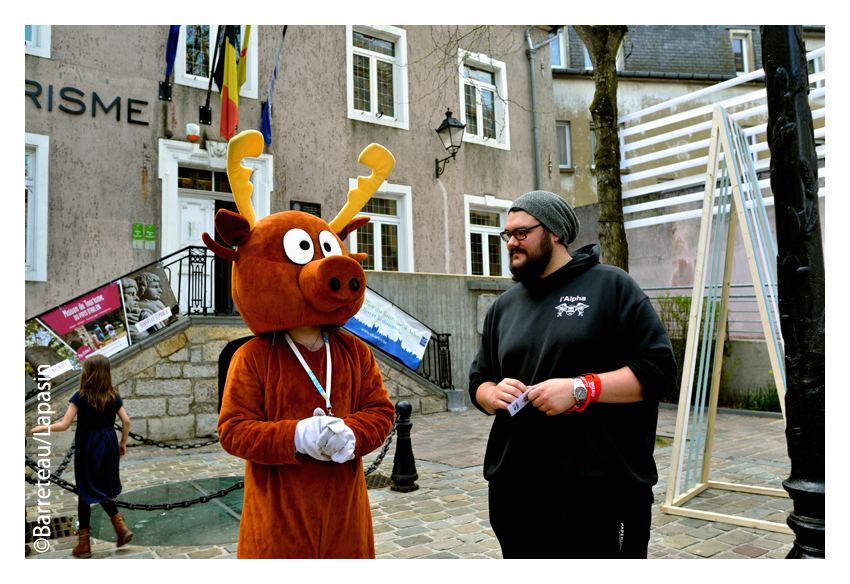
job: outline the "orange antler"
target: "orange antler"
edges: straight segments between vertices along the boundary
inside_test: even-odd
[[[253,186],[249,180],[252,170],[241,165],[241,161],[246,157],[257,157],[261,155],[263,150],[263,137],[261,133],[255,130],[247,130],[240,133],[229,141],[227,153],[227,174],[237,207],[240,213],[248,222],[252,231],[255,223],[255,215],[251,201]]]
[[[381,145],[373,143],[366,147],[359,156],[359,162],[371,168],[373,172],[369,177],[358,176],[357,187],[349,191],[346,204],[336,217],[329,224],[335,233],[340,233],[354,216],[358,213],[385,180],[394,167],[395,160],[391,153]]]

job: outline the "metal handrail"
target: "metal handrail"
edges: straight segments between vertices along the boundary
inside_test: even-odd
[[[755,293],[749,294],[729,294],[729,298],[728,333],[738,336],[745,335],[753,335],[760,338],[763,334],[761,318],[754,320],[746,318],[747,315],[761,312],[756,308],[751,310],[745,306],[750,305],[758,306]],[[657,301],[658,297],[664,297],[664,294],[650,294],[650,292],[679,291],[688,293],[670,294],[670,296],[682,296],[691,297],[694,286],[669,286],[667,287],[646,287],[642,289],[651,300],[656,311],[660,313],[660,307]],[[730,288],[736,289],[747,288],[753,288],[753,284],[730,284]],[[770,303],[778,301],[769,290],[765,292]],[[771,318],[775,324],[774,312],[769,310]],[[672,337],[679,331],[667,331]],[[748,325],[760,325],[755,327],[748,327]]]

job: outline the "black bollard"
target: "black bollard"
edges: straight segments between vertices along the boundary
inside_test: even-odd
[[[396,403],[396,411],[399,418],[396,426],[397,442],[391,479],[391,489],[395,491],[406,492],[417,490],[419,486],[414,482],[418,479],[410,436],[412,424],[409,419],[413,408],[407,400]]]
[[[771,187],[774,193],[778,248],[778,275],[780,323],[785,345],[786,383],[785,410],[787,419],[786,436],[792,473],[782,484],[795,503],[787,522],[796,535],[794,546],[787,558],[825,558],[825,275],[819,214],[817,162],[813,131],[813,121],[808,99],[808,80],[801,26],[761,26],[761,32],[768,110],[767,138],[771,153]]]

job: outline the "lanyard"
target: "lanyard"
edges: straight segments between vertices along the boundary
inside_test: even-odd
[[[333,415],[330,402],[331,390],[331,358],[328,338],[323,330],[322,335],[326,350],[326,356],[327,366],[326,373],[327,390],[324,390],[316,377],[308,365],[288,333],[284,333],[287,342],[321,395],[325,398],[327,411],[329,416]]]

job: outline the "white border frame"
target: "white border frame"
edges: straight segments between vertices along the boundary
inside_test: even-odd
[[[35,165],[34,186],[35,202],[33,209],[35,216],[33,222],[35,233],[33,239],[35,248],[32,255],[33,265],[30,269],[25,269],[25,281],[47,282],[48,230],[49,164],[49,136],[25,132],[25,147],[31,147],[35,149]]]
[[[463,195],[464,215],[463,219],[465,235],[465,249],[466,275],[472,275],[471,268],[471,252],[470,248],[471,242],[471,226],[469,220],[469,215],[470,209],[487,211],[492,212],[499,212],[501,217],[503,230],[506,223],[508,210],[513,202],[512,200],[499,199],[491,195],[478,196],[466,194]],[[508,263],[507,245],[501,245],[502,273],[497,275],[489,275],[505,277],[510,275]]]
[[[571,144],[572,141],[571,136],[571,123],[567,120],[556,120],[556,145],[560,155],[560,147],[558,143],[558,126],[564,126],[567,128],[566,133],[566,137],[567,159],[568,165],[564,166],[560,165],[560,156],[558,162],[559,170],[564,169],[573,169],[575,165],[574,166]]]
[[[736,72],[736,76],[740,76],[745,75],[754,71],[753,62],[755,51],[753,44],[753,37],[752,30],[746,29],[729,29],[733,60],[734,67],[734,39],[741,38],[744,42],[743,50],[744,72]]]
[[[510,150],[509,114],[506,66],[504,62],[491,58],[488,54],[470,53],[463,49],[458,49],[458,92],[459,122],[466,124],[466,117],[464,93],[465,82],[462,73],[463,64],[467,62],[474,66],[493,71],[495,75],[495,85],[497,90],[495,98],[496,120],[496,139],[487,139],[464,132],[463,141],[475,144],[506,150]]]
[[[409,130],[408,46],[405,29],[387,25],[345,25],[346,69],[346,89],[347,115],[348,119],[406,130]],[[365,112],[354,108],[353,83],[353,57],[355,52],[372,53],[356,49],[352,44],[352,35],[354,31],[389,40],[396,43],[396,57],[383,60],[394,60],[394,105],[396,117],[383,116],[379,117],[373,112]]]
[[[30,43],[25,43],[25,54],[49,59],[51,55],[51,25],[33,25],[33,35],[35,40]]]
[[[185,74],[186,52],[186,30],[185,25],[180,25],[177,51],[174,64],[173,80],[174,84],[207,90],[209,86],[209,78]],[[249,40],[248,52],[247,56],[248,60],[245,83],[240,89],[239,97],[258,99],[258,38],[259,34],[258,25],[252,25],[251,34]],[[210,44],[213,51],[218,25],[210,25]],[[220,93],[220,89],[213,80],[212,88],[216,93]],[[246,25],[242,25],[241,35],[243,39]],[[212,54],[210,58],[212,68]]]
[[[565,33],[564,34],[565,27],[562,27],[555,33],[551,31],[548,33],[558,37],[561,65],[557,67],[553,65],[551,60],[552,54],[552,43],[548,44],[550,52],[550,68],[557,71],[567,69],[569,66],[568,55],[566,43],[567,43],[567,39]],[[547,38],[551,38],[547,34]]]
[[[412,215],[412,187],[406,185],[394,184],[384,181],[372,196],[395,199],[399,202],[399,223],[403,231],[399,236],[399,272],[414,272],[413,220]],[[350,253],[358,253],[355,234],[356,230],[346,238],[346,247]],[[357,178],[349,178],[349,190],[357,188]],[[356,217],[365,216],[373,216],[359,211]]]
[[[201,149],[198,144],[180,141],[159,139],[159,160],[158,177],[162,180],[161,239],[161,257],[179,250],[180,237],[179,210],[178,166],[182,165],[217,171],[226,171],[226,143],[207,141],[208,150]],[[252,177],[253,188],[251,199],[257,221],[270,214],[270,202],[273,189],[273,155],[263,154],[256,158],[245,158],[241,165],[253,169],[254,173]]]

